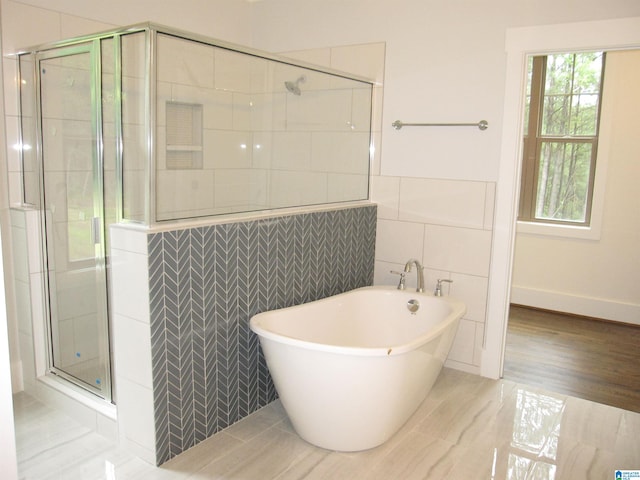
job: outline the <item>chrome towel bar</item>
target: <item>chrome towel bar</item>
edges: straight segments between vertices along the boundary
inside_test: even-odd
[[[428,127],[433,126],[475,126],[482,130],[486,130],[488,127],[488,123],[486,120],[482,120],[476,123],[405,123],[399,120],[397,120],[392,123],[393,129],[399,130],[406,126],[424,126]]]

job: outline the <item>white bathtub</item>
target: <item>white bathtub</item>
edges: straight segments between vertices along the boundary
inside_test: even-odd
[[[250,322],[251,329],[258,334],[268,367],[283,405],[297,433],[308,442],[326,449],[342,451],[355,451],[369,449],[384,443],[407,421],[424,399],[434,383],[449,352],[460,317],[467,311],[464,304],[449,297],[438,297],[413,291],[400,291],[392,287],[366,287],[306,304],[262,313],[254,316]],[[416,299],[420,306],[414,314],[409,311],[406,303]]]

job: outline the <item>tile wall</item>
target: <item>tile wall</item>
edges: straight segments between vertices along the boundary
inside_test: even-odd
[[[378,205],[378,229],[376,243],[375,284],[396,284],[399,277],[389,272],[402,269],[409,258],[417,258],[425,267],[426,290],[434,291],[437,279],[443,278],[453,280],[452,284],[445,284],[444,293],[457,297],[467,304],[467,313],[461,321],[452,349],[446,362],[447,366],[474,373],[480,374],[480,358],[484,335],[495,190],[495,184],[491,182],[461,181],[382,176],[372,176],[372,198]],[[415,288],[415,275],[408,275],[407,286]]]
[[[249,331],[248,320],[256,313],[321,298],[373,283],[376,205],[357,207],[147,234],[118,227],[112,229],[113,254],[114,336],[118,402],[121,436],[141,457],[158,464],[162,463],[275,399],[276,394],[258,347],[257,337]]]
[[[40,336],[44,333],[44,320],[42,314],[42,309],[38,307],[42,289],[43,273],[40,259],[38,255],[39,249],[39,221],[38,212],[21,209],[12,209],[10,213],[11,217],[11,233],[14,243],[13,259],[14,285],[16,292],[16,299],[20,353],[19,365],[14,365],[19,361],[12,358],[12,378],[15,391],[26,390],[30,392],[34,391],[36,378],[44,366],[44,339],[40,340]],[[33,296],[38,298],[32,301]]]
[[[454,284],[445,285],[445,294],[455,295],[467,304],[468,311],[460,325],[455,341],[447,361],[447,366],[476,374],[480,374],[480,356],[483,343],[486,312],[490,250],[493,225],[495,182],[455,180],[401,176],[381,176],[382,163],[395,162],[396,158],[386,155],[382,141],[383,119],[382,114],[386,45],[382,42],[376,43],[288,52],[283,53],[294,58],[362,75],[375,81],[372,132],[371,200],[378,204],[378,227],[376,245],[375,284],[397,284],[398,276],[389,274],[390,270],[401,270],[408,258],[418,258],[425,266],[425,277],[428,290],[433,291],[438,277],[454,280]],[[415,277],[410,277],[407,284],[415,286]]]

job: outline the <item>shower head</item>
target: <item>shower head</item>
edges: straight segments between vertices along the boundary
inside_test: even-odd
[[[295,95],[299,96],[301,95],[301,91],[299,85],[300,83],[304,83],[306,81],[306,77],[303,75],[296,80],[294,81],[285,81],[284,83],[287,90]]]

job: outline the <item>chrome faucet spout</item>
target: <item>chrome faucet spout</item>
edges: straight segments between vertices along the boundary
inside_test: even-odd
[[[416,259],[411,259],[406,262],[404,269],[405,272],[411,272],[411,267],[414,263],[416,267],[417,279],[417,286],[416,291],[420,293],[424,292],[424,278],[423,267],[420,262]]]

